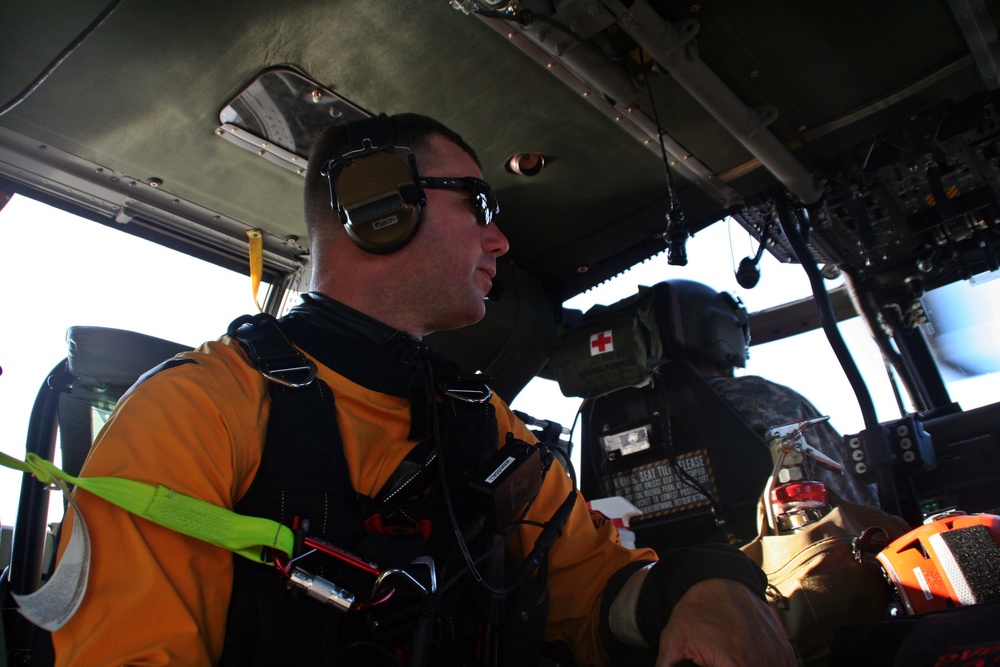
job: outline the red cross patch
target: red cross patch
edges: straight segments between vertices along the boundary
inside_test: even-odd
[[[614,350],[613,344],[612,331],[608,330],[594,334],[590,337],[590,348],[591,356],[610,352]]]

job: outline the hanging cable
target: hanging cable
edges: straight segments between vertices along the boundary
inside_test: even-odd
[[[819,266],[807,244],[804,233],[800,228],[797,217],[784,192],[778,192],[773,196],[778,225],[788,242],[793,253],[809,279],[822,328],[857,398],[869,441],[865,447],[877,477],[881,505],[883,509],[893,514],[901,514],[899,498],[890,464],[890,456],[884,433],[879,424],[874,403],[858,367],[850,353],[837,326],[837,319],[828,293],[825,288]],[[805,217],[806,211],[800,208],[800,213]]]
[[[667,179],[668,188],[669,206],[665,215],[667,224],[664,238],[667,244],[668,258],[668,265],[683,266],[687,264],[686,243],[690,235],[685,223],[684,215],[677,197],[675,183],[663,137],[663,133],[649,79],[648,71],[643,79],[649,99]],[[641,63],[645,61],[645,54],[641,48],[639,51]]]
[[[0,108],[0,116],[4,115],[28,98],[62,63],[68,57],[115,11],[121,0],[112,0],[96,19],[53,59],[46,68],[23,90]]]

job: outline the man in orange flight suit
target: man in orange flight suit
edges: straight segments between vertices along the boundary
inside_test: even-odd
[[[430,332],[465,326],[482,319],[499,258],[509,246],[492,217],[499,211],[474,153],[457,134],[427,117],[405,114],[328,130],[314,147],[306,182],[306,212],[312,258],[312,292],[278,324],[298,349],[318,366],[318,379],[334,394],[336,422],[351,489],[362,499],[375,497],[419,441],[413,423],[424,397],[414,393],[416,365],[405,360],[430,354],[420,340]],[[254,664],[350,664],[358,659],[354,617],[301,596],[292,603],[323,617],[314,628],[279,614],[267,619],[249,618],[249,607],[231,602],[244,592],[231,553],[135,517],[81,490],[75,498],[92,534],[93,550],[89,586],[79,611],[53,635],[58,665],[236,665],[236,655],[251,656]],[[766,579],[739,551],[721,545],[660,554],[621,547],[611,525],[595,526],[579,496],[547,558],[548,611],[544,618],[545,641],[566,645],[579,665],[602,665],[631,647],[652,648],[661,666],[689,659],[700,665],[794,665],[794,657],[785,635],[763,598]],[[232,510],[261,478],[271,405],[268,383],[237,341],[228,336],[167,362],[129,391],[95,444],[82,475],[120,477],[160,485]],[[412,228],[382,248],[377,226],[357,229],[346,205],[357,166],[367,168],[388,156],[412,170],[412,181],[401,186],[402,200],[418,202]],[[508,563],[520,563],[531,550],[541,528],[569,496],[572,483],[555,462],[517,533],[505,546]],[[499,397],[487,400],[495,422],[495,447],[509,436],[532,443],[533,436]],[[406,655],[404,646],[370,647],[366,664],[398,664]],[[311,527],[318,535],[336,534],[337,516],[312,515]],[[431,664],[472,664],[477,656],[438,653]],[[276,573],[275,586],[263,594],[265,602],[287,594]],[[453,526],[437,521],[434,533],[452,540]],[[280,509],[274,516],[287,524],[294,520]],[[311,461],[298,463],[308,474]]]

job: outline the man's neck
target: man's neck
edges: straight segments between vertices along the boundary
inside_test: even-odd
[[[313,292],[334,300],[354,310],[402,332],[406,333],[420,341],[426,333],[407,320],[406,315],[407,309],[398,307],[392,298],[373,299],[370,289],[357,289],[359,281],[352,281],[354,285],[341,285],[319,284],[314,280]]]

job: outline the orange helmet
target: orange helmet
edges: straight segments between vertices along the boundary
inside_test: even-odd
[[[1000,597],[1000,516],[989,514],[968,514],[952,511],[930,517],[924,523],[891,543],[877,557],[898,594],[907,614],[914,615],[959,606],[965,606]]]

